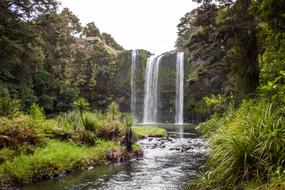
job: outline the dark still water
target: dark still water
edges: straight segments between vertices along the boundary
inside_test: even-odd
[[[75,174],[38,183],[33,185],[25,186],[23,190],[96,190],[171,190],[175,190],[180,188],[182,184],[186,182],[197,170],[205,158],[206,150],[205,142],[194,133],[193,130],[188,131],[178,126],[173,126],[172,129],[177,129],[170,133],[170,138],[149,138],[142,140],[139,143],[144,147],[144,157],[139,160],[134,159],[123,163],[114,164],[92,169]]]

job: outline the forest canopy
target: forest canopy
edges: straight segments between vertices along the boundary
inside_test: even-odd
[[[32,0],[25,1],[21,0],[4,0],[0,2],[0,63],[1,67],[0,74],[0,96],[3,97],[21,100],[24,110],[27,110],[33,103],[37,103],[44,108],[47,113],[66,111],[70,109],[74,100],[88,91],[90,96],[96,91],[97,83],[97,78],[103,76],[110,79],[114,73],[114,69],[116,52],[124,49],[117,43],[110,34],[100,32],[93,21],[85,26],[82,26],[79,19],[67,7],[59,12],[59,2],[54,0],[40,0],[36,1]],[[98,41],[87,42],[84,37],[91,36],[97,37]],[[101,100],[105,106],[111,101],[107,98],[112,95],[105,94],[105,100]]]

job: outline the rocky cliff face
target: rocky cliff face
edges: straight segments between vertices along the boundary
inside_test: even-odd
[[[119,104],[120,108],[123,112],[132,112],[130,107],[131,103],[131,88],[130,84],[131,78],[131,70],[132,54],[132,50],[127,50],[129,51],[124,51],[119,54],[117,58],[117,69],[115,79],[112,84],[113,88],[114,100]],[[139,50],[139,54],[135,72],[136,80],[134,81],[136,85],[136,95],[137,99],[136,104],[136,115],[140,122],[143,116],[144,93],[144,89],[145,71],[147,59],[150,55],[149,51],[143,50]]]
[[[228,85],[228,75],[230,71],[229,67],[225,63],[223,59],[224,55],[223,50],[213,48],[208,51],[204,50],[199,51],[195,52],[187,52],[186,65],[188,73],[184,75],[186,79],[185,90],[185,102],[184,117],[188,119],[191,122],[197,123],[203,121],[211,115],[211,112],[205,103],[203,99],[205,96],[209,96],[213,94],[223,94],[227,91]]]
[[[212,114],[205,104],[203,97],[213,94],[219,94],[225,92],[227,88],[227,77],[229,70],[222,60],[223,55],[223,51],[217,49],[213,49],[207,53],[199,54],[199,52],[185,52],[184,75],[184,122],[199,122],[204,120]],[[176,76],[176,51],[165,53],[165,54],[161,60],[159,69],[158,88],[158,122],[165,123],[174,123],[175,117],[175,98],[176,88],[175,84]],[[131,100],[131,89],[130,85],[131,75],[132,50],[119,52],[116,59],[116,69],[115,74],[112,80],[102,79],[98,80],[98,88],[102,89],[106,89],[112,92],[105,92],[105,94],[110,94],[110,99],[114,100],[119,104],[120,108],[123,112],[131,112],[130,108]],[[135,72],[136,78],[135,82],[136,86],[136,117],[138,122],[142,122],[143,117],[144,99],[145,72],[147,59],[150,55],[149,51],[139,50],[139,54],[136,71]],[[105,88],[109,86],[111,88]]]

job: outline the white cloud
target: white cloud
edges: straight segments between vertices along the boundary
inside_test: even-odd
[[[67,7],[78,16],[83,24],[94,21],[96,25],[102,32],[106,32],[112,35],[118,43],[127,49],[145,49],[155,53],[161,53],[173,49],[177,35],[177,29],[176,27],[179,22],[179,20],[185,13],[190,11],[197,6],[190,0],[59,0],[62,2],[62,6]]]

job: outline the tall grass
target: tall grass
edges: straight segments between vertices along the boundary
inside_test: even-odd
[[[39,148],[35,151],[33,155],[22,154],[18,156],[11,162],[6,162],[0,166],[0,175],[5,176],[7,183],[8,178],[18,183],[28,183],[42,179],[51,177],[63,172],[68,172],[79,168],[83,168],[92,164],[98,165],[106,162],[107,153],[111,148],[115,149],[119,147],[115,143],[102,141],[96,146],[94,147],[77,146],[77,145],[71,143],[56,141],[52,141],[44,148]]]
[[[284,115],[278,105],[264,101],[245,101],[237,111],[231,112],[219,119],[215,118],[202,125],[208,127],[207,131],[211,131],[210,127],[215,125],[215,132],[210,137],[210,147],[209,158],[206,164],[206,170],[192,182],[190,182],[189,189],[205,187],[209,187],[213,189],[219,187],[230,189],[246,181],[254,180],[267,181],[275,177],[279,177],[283,175],[285,170],[285,124]],[[209,178],[209,175],[211,180],[203,180]]]
[[[16,117],[20,115],[20,101],[18,100],[7,98],[1,98],[0,96],[0,117],[6,117],[11,119],[12,118]]]

